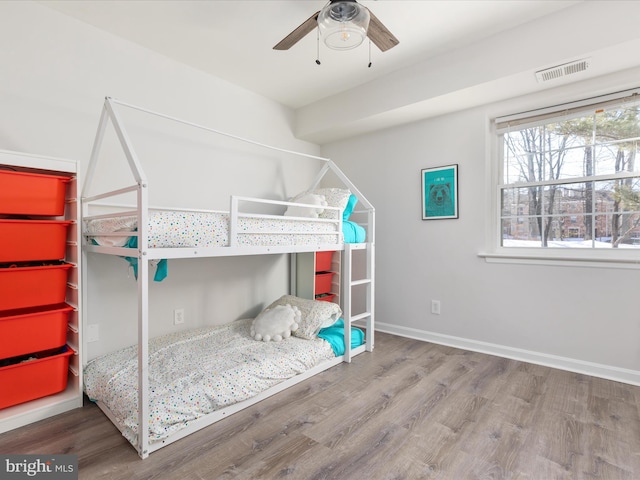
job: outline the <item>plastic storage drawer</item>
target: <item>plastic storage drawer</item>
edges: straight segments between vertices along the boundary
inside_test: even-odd
[[[71,178],[58,176],[6,170],[0,170],[0,214],[25,215],[60,216],[64,215],[66,184]]]
[[[68,221],[46,220],[17,220],[5,219],[0,221],[0,262],[21,262],[45,260],[59,260],[65,257],[66,249],[67,229],[72,222]]]
[[[52,354],[47,353],[33,354],[33,359],[0,367],[0,409],[12,406],[39,398],[58,393],[66,389],[68,376],[69,357],[74,351],[65,346]]]
[[[326,294],[322,294],[315,296],[315,300],[329,302],[333,302],[334,299],[336,295],[331,293],[324,293]]]
[[[334,253],[335,252],[331,251],[316,252],[316,266],[315,268],[316,272],[322,272],[331,270],[332,264],[332,258]]]
[[[321,273],[315,275],[315,284],[314,295],[320,295],[318,294],[328,293],[331,291],[332,283],[332,279],[334,275],[333,271],[328,273]]]
[[[8,358],[61,347],[65,345],[69,315],[73,308],[64,304],[51,307],[40,307],[0,312],[0,337],[2,341],[0,345],[0,359]]]
[[[65,302],[68,273],[72,265],[64,263],[40,266],[21,266],[0,268],[0,306],[0,310],[10,310],[31,307],[60,304]]]

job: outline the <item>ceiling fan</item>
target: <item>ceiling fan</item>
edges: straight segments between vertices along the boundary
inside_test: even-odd
[[[320,33],[329,48],[340,50],[355,48],[367,37],[383,52],[397,45],[399,41],[380,21],[369,9],[361,5],[355,0],[330,0],[323,9],[315,13],[272,48],[276,50],[288,50],[318,26]]]

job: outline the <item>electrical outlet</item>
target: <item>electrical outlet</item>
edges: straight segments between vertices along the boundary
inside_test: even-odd
[[[431,303],[431,313],[436,315],[440,315],[441,311],[441,304],[439,300],[432,300]]]
[[[174,325],[176,325],[183,324],[185,320],[185,314],[184,309],[180,308],[181,309],[174,309]]]

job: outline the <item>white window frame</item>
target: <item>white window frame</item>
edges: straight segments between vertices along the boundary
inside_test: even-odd
[[[531,122],[538,124],[545,118],[557,117],[561,113],[571,111],[586,111],[595,109],[598,105],[618,104],[626,97],[640,94],[640,88],[599,96],[565,104],[490,119],[490,163],[488,171],[491,189],[489,198],[492,208],[492,212],[486,237],[487,251],[478,254],[488,262],[497,263],[509,263],[607,267],[640,269],[640,249],[561,249],[546,247],[527,248],[523,247],[505,247],[501,245],[502,234],[501,219],[501,190],[503,186],[503,159],[500,133],[504,130],[497,128],[511,122],[521,128]],[[591,176],[590,181],[598,178]]]

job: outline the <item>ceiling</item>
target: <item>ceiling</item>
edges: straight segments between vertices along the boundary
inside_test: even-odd
[[[160,53],[180,62],[223,79],[276,101],[293,109],[298,109],[363,85],[405,68],[465,46],[576,4],[579,0],[454,0],[361,0],[400,41],[399,45],[383,53],[371,45],[371,68],[367,67],[369,60],[369,42],[353,50],[336,52],[319,45],[320,66],[316,64],[318,49],[316,31],[312,32],[287,51],[275,51],[272,47],[325,4],[325,0],[235,0],[231,1],[151,0],[41,0],[41,4]]]

